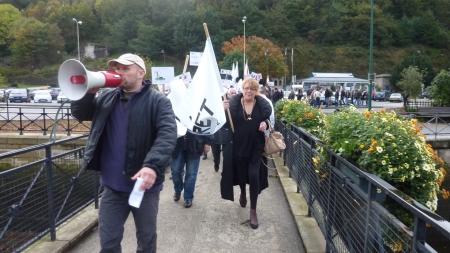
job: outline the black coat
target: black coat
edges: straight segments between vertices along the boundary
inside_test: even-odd
[[[164,182],[165,176],[165,169],[174,150],[177,138],[177,129],[174,114],[171,103],[164,94],[152,89],[150,84],[143,83],[145,85],[140,92],[136,94],[133,107],[129,119],[125,166],[124,171],[125,175],[132,177],[143,167],[148,167],[154,169],[157,174],[155,185]],[[71,110],[74,117],[81,121],[92,121],[89,138],[86,144],[82,169],[93,170],[100,170],[101,155],[101,145],[98,145],[104,137],[104,127],[114,106],[119,99],[120,94],[115,90],[102,93],[102,95],[95,99],[95,94],[86,94],[81,100],[71,102]]]
[[[223,167],[221,183],[221,195],[223,199],[234,201],[233,186],[238,184],[236,169],[234,162],[233,155],[233,144],[231,140],[230,143],[223,145]],[[272,112],[272,108],[267,100],[261,97],[256,96],[256,102],[260,106],[261,114],[263,119],[269,120],[270,116]],[[242,94],[238,94],[231,99],[229,103],[230,107],[229,106],[230,111],[233,121],[237,121],[234,118],[238,116],[237,114],[239,103],[241,103]],[[268,170],[266,166],[261,162],[260,171],[260,188],[259,193],[263,190],[268,187]],[[265,158],[263,162],[267,164],[267,160]]]

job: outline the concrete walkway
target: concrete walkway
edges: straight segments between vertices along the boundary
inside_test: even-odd
[[[239,188],[235,186],[235,203],[221,199],[219,185],[221,176],[220,172],[214,172],[211,152],[206,160],[201,160],[193,205],[190,209],[184,207],[183,198],[178,202],[173,202],[173,184],[169,178],[170,172],[168,168],[160,202],[158,220],[158,252],[292,252],[306,252],[295,220],[287,200],[286,195],[275,170],[269,169],[269,188],[263,191],[259,198],[257,211],[260,225],[255,231],[249,227],[249,203],[245,209],[238,204]],[[99,240],[96,228],[67,252],[81,253],[90,252],[99,252]],[[122,247],[124,253],[136,251],[136,245],[134,223],[131,214],[125,226],[125,232]],[[314,221],[309,218],[313,225]]]

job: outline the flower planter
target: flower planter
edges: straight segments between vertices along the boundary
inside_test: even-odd
[[[349,178],[354,184],[358,185],[358,187],[366,193],[368,194],[369,184],[369,182],[364,178],[360,178],[357,173],[356,174],[353,170],[343,163],[337,159],[336,164],[336,168]],[[384,202],[386,199],[386,195],[383,191],[379,193],[377,192],[375,200],[379,202]]]

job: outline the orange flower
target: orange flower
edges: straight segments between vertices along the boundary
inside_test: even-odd
[[[313,117],[313,113],[311,111],[309,114],[310,119],[311,118]]]
[[[370,112],[366,111],[365,116],[367,119],[370,119],[371,115],[370,116]]]
[[[425,127],[421,124],[419,126],[420,131],[421,130]]]
[[[374,151],[375,149],[372,147],[371,147],[366,151],[370,153]]]
[[[418,123],[418,120],[416,119],[412,119],[411,121],[414,125],[415,127]]]

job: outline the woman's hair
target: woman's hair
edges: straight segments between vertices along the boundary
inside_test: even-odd
[[[258,81],[250,77],[251,78],[248,78],[244,79],[241,86],[243,91],[244,91],[244,87],[248,84],[249,85],[251,89],[256,89],[255,96],[259,96],[260,95],[259,90],[259,85]]]

